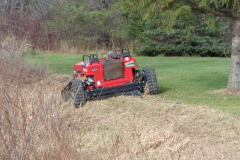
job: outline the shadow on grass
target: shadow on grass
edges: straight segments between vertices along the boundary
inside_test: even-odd
[[[163,86],[159,86],[160,90],[160,93],[158,94],[162,94],[172,89],[172,88],[165,87]]]

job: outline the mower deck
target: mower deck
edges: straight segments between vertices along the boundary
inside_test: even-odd
[[[145,84],[147,82],[143,81],[139,81],[141,82],[134,82],[119,86],[107,88],[98,88],[86,91],[86,99],[88,100],[99,99],[106,98],[119,95],[134,95],[139,93],[134,90],[142,91],[144,90]],[[134,92],[131,92],[132,91]]]

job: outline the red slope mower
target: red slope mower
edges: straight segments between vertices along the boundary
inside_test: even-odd
[[[82,61],[75,64],[73,68],[73,78],[68,84],[61,92],[62,97],[64,100],[73,99],[73,104],[77,107],[82,106],[89,100],[101,99],[119,95],[140,95],[144,92],[148,94],[159,94],[159,88],[157,82],[155,71],[153,68],[146,68],[141,71],[137,70],[138,64],[135,58],[130,55],[129,49],[123,49],[121,50],[110,51],[105,58],[98,58],[97,54],[83,55]]]

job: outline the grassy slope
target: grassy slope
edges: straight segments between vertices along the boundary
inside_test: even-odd
[[[213,108],[217,109],[233,114],[240,115],[240,108],[239,95],[231,95],[214,92],[225,88],[227,84],[227,77],[229,69],[229,63],[230,59],[226,58],[212,58],[190,57],[160,57],[136,57],[138,61],[139,67],[141,69],[150,67],[155,68],[158,80],[158,83],[161,89],[161,94],[157,95],[161,98],[172,101],[180,103],[203,105]],[[52,70],[56,73],[63,74],[71,74],[72,68],[74,63],[83,60],[81,55],[52,54],[43,54],[36,56],[30,57],[38,62],[47,62]]]

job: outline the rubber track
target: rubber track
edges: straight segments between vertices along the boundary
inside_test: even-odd
[[[143,69],[144,73],[145,73],[145,77],[148,84],[149,92],[149,94],[158,94],[160,92],[157,82],[156,74],[154,69],[152,68],[145,68],[147,69]]]
[[[73,103],[75,107],[83,106],[86,100],[85,99],[85,95],[84,86],[82,81],[77,79],[75,81],[75,79],[71,81],[72,85],[71,91],[74,95],[73,99]]]

